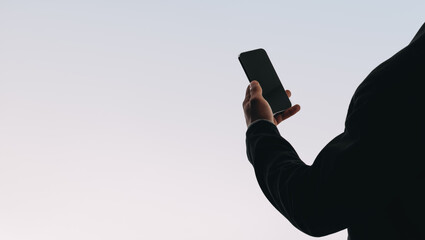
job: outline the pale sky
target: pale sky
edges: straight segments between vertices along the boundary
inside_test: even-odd
[[[245,139],[246,128],[242,104],[248,81],[237,59],[240,52],[260,48],[266,49],[285,88],[292,90],[291,102],[301,104],[301,111],[278,127],[283,136],[293,145],[305,163],[311,164],[320,150],[343,130],[348,104],[356,88],[372,69],[408,44],[424,21],[425,1],[181,1],[97,1],[93,0],[53,1],[14,1],[2,0],[0,8],[0,239],[16,240],[135,239],[230,240],[282,239],[301,240],[314,239],[296,229],[268,202],[257,183],[253,169],[246,156]],[[321,239],[347,239],[345,230]]]

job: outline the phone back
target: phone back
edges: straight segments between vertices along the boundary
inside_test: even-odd
[[[250,82],[254,80],[258,81],[262,87],[263,93],[263,97],[267,100],[271,107],[274,114],[281,112],[287,109],[292,106],[291,102],[287,96],[282,84],[265,50],[263,49],[257,49],[250,51],[244,52],[239,55],[239,60]]]

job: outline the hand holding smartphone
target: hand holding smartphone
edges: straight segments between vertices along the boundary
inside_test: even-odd
[[[265,50],[263,49],[257,49],[250,51],[244,52],[239,55],[239,60],[248,78],[249,82],[255,80],[259,82],[262,89],[262,94],[269,104],[271,108],[274,115],[281,113],[292,106],[292,105],[270,60]]]

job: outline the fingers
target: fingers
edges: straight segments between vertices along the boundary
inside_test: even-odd
[[[276,121],[276,124],[278,124],[288,118],[294,115],[299,111],[300,111],[301,106],[297,104],[286,110],[281,114],[275,115],[274,117]]]
[[[250,88],[251,95],[253,98],[256,97],[262,97],[262,89],[258,81],[255,80],[251,81],[251,82],[249,86]]]
[[[258,81],[254,80],[253,80],[248,87],[251,91],[251,95],[254,96],[258,96],[258,95],[262,96],[262,89]],[[290,90],[285,90],[286,93],[288,97],[291,97],[292,94]],[[247,90],[248,92],[248,89]]]
[[[246,93],[245,98],[243,102],[243,106],[245,106],[245,105],[249,100],[251,95],[250,92],[250,86],[249,84],[246,90]]]
[[[288,98],[292,96],[290,95],[292,95],[290,90],[286,90],[286,95],[287,93]]]
[[[246,112],[246,108],[248,107],[248,103],[253,104],[263,98],[262,93],[262,89],[258,81],[254,80],[248,85],[248,86],[246,90],[245,98],[243,102],[243,106]],[[289,108],[282,113],[274,116],[274,121],[276,125],[288,118],[294,115],[299,111],[300,111],[300,105],[297,104]],[[285,92],[289,98],[292,94],[290,90],[285,90]]]
[[[285,119],[290,117],[297,113],[299,110],[300,112],[300,107],[301,109],[300,105],[297,104],[293,106],[285,111],[287,113],[282,115],[284,115],[284,117],[287,117]]]

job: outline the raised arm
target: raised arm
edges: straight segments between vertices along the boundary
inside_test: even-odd
[[[347,118],[345,131],[336,137],[324,147],[311,166],[306,165],[299,157],[294,148],[280,134],[276,126],[276,120],[272,122],[267,118],[267,114],[262,115],[265,109],[263,99],[258,96],[255,104],[251,104],[249,111],[244,107],[245,114],[256,112],[260,115],[252,119],[263,119],[269,121],[257,121],[251,125],[249,121],[250,117],[246,117],[249,127],[246,133],[246,142],[248,159],[253,165],[258,182],[264,194],[277,210],[283,214],[293,225],[303,232],[312,236],[322,236],[339,231],[378,212],[389,204],[405,185],[411,183],[411,177],[417,176],[424,164],[418,161],[418,147],[422,138],[421,132],[415,132],[415,126],[419,125],[422,120],[416,116],[411,105],[402,108],[403,104],[399,102],[389,103],[391,88],[377,92],[371,97],[369,90],[375,86],[366,84],[360,87],[356,96],[352,101]],[[398,114],[390,111],[392,107],[403,111]],[[253,110],[254,106],[261,107],[260,111]],[[251,92],[251,96],[256,94]]]

